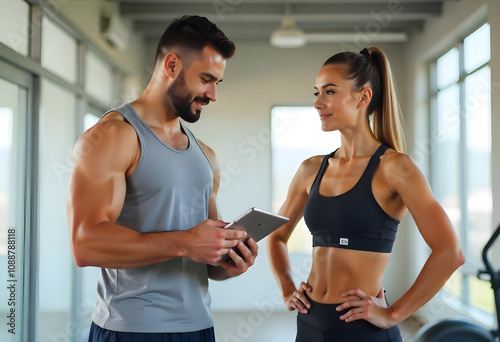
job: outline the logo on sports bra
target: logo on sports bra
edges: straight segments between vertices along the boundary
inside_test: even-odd
[[[345,245],[347,246],[349,241],[348,238],[340,238],[340,242],[339,240],[340,245]]]

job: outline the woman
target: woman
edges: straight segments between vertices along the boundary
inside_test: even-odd
[[[316,77],[315,92],[317,99],[314,105],[318,112],[323,132],[338,130],[341,134],[341,146],[330,155],[313,157],[304,161],[291,182],[287,197],[279,213],[290,218],[289,222],[271,235],[267,242],[270,263],[288,310],[298,310],[296,342],[337,341],[402,341],[397,324],[411,315],[435,295],[453,273],[465,260],[451,224],[444,211],[434,198],[424,177],[408,156],[402,153],[402,142],[398,106],[388,60],[380,49],[371,47],[358,53],[345,52],[334,55],[326,61]],[[382,283],[383,274],[389,258],[398,225],[405,215],[409,209],[422,236],[432,251],[415,282],[405,294],[391,306],[386,305]],[[297,288],[292,279],[287,246],[288,239],[302,215],[313,237],[312,268],[308,279]],[[369,115],[373,115],[373,132],[370,126]]]

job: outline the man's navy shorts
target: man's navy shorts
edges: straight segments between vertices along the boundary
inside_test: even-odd
[[[89,342],[215,342],[214,327],[194,332],[176,333],[145,333],[121,332],[111,331],[100,327],[93,322],[92,323],[89,336]]]

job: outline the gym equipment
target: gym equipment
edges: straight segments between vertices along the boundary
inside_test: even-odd
[[[490,331],[479,326],[470,321],[462,319],[447,319],[434,323],[430,323],[421,328],[415,337],[415,342],[492,342],[499,341],[500,337],[499,322],[500,324],[500,271],[495,271],[492,266],[487,254],[493,244],[500,234],[500,224],[485,246],[482,252],[482,258],[486,269],[479,271],[477,277],[484,280],[481,276],[485,275],[489,276],[489,281],[493,290],[495,303],[496,313],[497,328]]]

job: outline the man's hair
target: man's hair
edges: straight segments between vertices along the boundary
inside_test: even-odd
[[[157,49],[155,60],[155,64],[163,60],[167,53],[174,51],[180,54],[193,54],[201,53],[204,47],[208,45],[213,47],[217,51],[226,59],[233,56],[235,49],[234,43],[214,24],[205,17],[195,16],[183,16],[174,20],[167,28],[160,39]],[[187,56],[179,56],[182,58]]]

